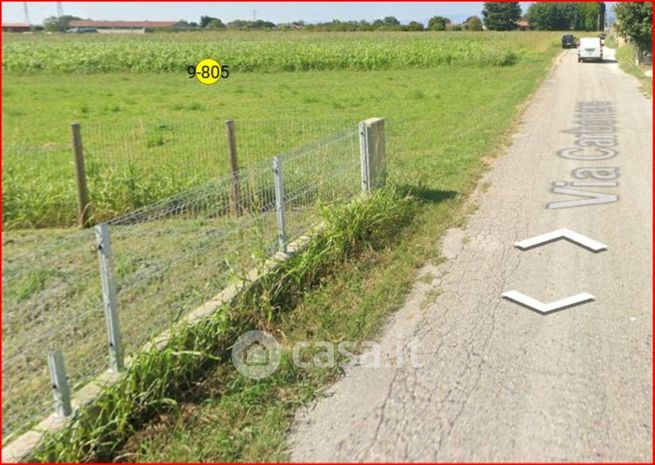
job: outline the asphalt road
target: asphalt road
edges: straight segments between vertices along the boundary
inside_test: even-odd
[[[448,261],[439,267],[425,266],[406,304],[389,323],[381,342],[387,367],[352,366],[319,402],[300,412],[291,438],[293,461],[652,461],[652,101],[639,93],[637,80],[621,71],[615,62],[577,64],[575,50],[564,52],[522,116],[507,152],[495,161],[473,198],[479,207],[464,230],[452,230],[440,245]],[[595,253],[564,240],[523,251],[513,243],[565,227],[607,245],[607,250]],[[543,315],[500,296],[511,289],[546,303],[585,292],[594,296],[593,301]],[[397,347],[405,347],[405,361],[393,364]],[[410,346],[415,350],[412,367]]]

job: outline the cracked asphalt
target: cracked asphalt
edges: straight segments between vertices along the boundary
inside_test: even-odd
[[[577,64],[575,49],[562,53],[522,116],[511,145],[484,177],[472,198],[479,206],[464,230],[451,230],[439,245],[447,261],[439,266],[425,265],[404,305],[389,322],[380,343],[387,367],[375,368],[355,364],[320,400],[299,412],[291,438],[293,461],[652,461],[652,101],[639,93],[637,80],[621,71],[615,62]],[[558,152],[574,145],[575,111],[580,106],[611,108],[615,156],[601,160],[564,159]],[[548,209],[547,204],[588,197],[553,193],[553,182],[570,183],[578,181],[572,174],[579,168],[602,168],[620,175],[611,187],[575,187],[609,196],[600,204]],[[523,252],[513,246],[514,242],[565,227],[608,245],[608,250],[596,254],[563,240]],[[546,303],[584,292],[593,294],[595,301],[544,316],[501,298],[501,293],[514,289]],[[404,349],[404,363],[394,363],[398,346]],[[413,346],[419,367],[407,362]],[[606,58],[613,58],[613,50],[606,49]]]

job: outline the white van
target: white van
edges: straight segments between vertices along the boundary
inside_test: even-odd
[[[580,38],[578,52],[578,62],[589,60],[598,61],[603,61],[603,53],[601,39],[597,37],[593,38],[588,37],[586,38]]]

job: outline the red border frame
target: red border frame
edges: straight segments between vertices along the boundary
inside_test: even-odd
[[[334,0],[330,1],[322,0],[264,0],[265,3],[392,3],[404,3],[403,1],[391,0]],[[651,273],[652,284],[651,289],[651,328],[655,331],[655,315],[653,289],[655,285],[655,254],[651,253],[652,266]],[[651,397],[652,410],[651,417],[652,440],[651,445],[651,460],[655,461],[655,433],[653,429],[655,422],[655,405]],[[134,3],[134,0],[95,0],[91,1],[79,0],[71,0],[66,3]],[[653,334],[651,331],[651,374],[652,378],[651,396],[654,392],[655,378],[655,360],[653,356]],[[651,229],[653,233],[651,246],[655,240],[655,186],[651,194],[652,214],[653,218]],[[449,2],[442,0],[411,0],[411,3],[479,3],[468,1],[459,1]],[[221,1],[211,0],[193,0],[199,3],[252,3],[242,0],[225,0]],[[173,0],[138,0],[144,3],[186,3]],[[571,463],[598,463],[596,462],[546,462],[551,465],[561,465]],[[487,462],[457,462],[458,464],[467,465],[481,464]],[[17,0],[2,0],[2,3],[23,3]],[[655,149],[652,155],[652,166],[655,172]],[[639,462],[605,462],[603,463],[630,464]],[[545,462],[520,462],[528,464],[547,463]],[[579,0],[575,3],[591,2],[591,0]],[[555,2],[558,0],[539,0],[543,2]],[[0,71],[0,87],[2,84],[2,71]],[[493,462],[499,464],[505,463],[509,464],[517,462]],[[655,109],[651,96],[651,110]],[[36,3],[38,0],[28,0],[28,3]],[[2,201],[0,197],[0,214],[2,211]],[[0,241],[0,256],[2,256],[2,245]],[[0,171],[2,168],[2,159],[0,155]],[[0,281],[0,294],[2,291],[2,281]],[[653,31],[653,40],[655,43],[655,31]],[[2,134],[2,125],[0,125],[0,137]],[[392,464],[404,462],[384,462]],[[0,345],[2,342],[2,336],[0,332]],[[3,14],[0,10],[0,22]],[[0,50],[0,61],[2,57],[2,50]],[[2,98],[0,94],[0,107],[2,103]],[[0,313],[0,324],[3,318]],[[2,186],[0,182],[0,192],[2,192]],[[3,272],[0,268],[0,278]],[[655,130],[655,121],[652,129]],[[0,392],[0,401],[3,396]],[[0,403],[0,416],[2,411]],[[0,225],[0,231],[2,231],[2,225]],[[50,0],[45,1],[55,3]],[[504,2],[509,0],[499,0]],[[0,372],[0,382],[2,377]],[[2,41],[0,37],[0,46]],[[0,310],[2,305],[0,302]],[[418,462],[421,464],[426,462]]]

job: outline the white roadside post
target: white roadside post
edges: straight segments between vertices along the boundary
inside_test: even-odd
[[[48,353],[48,364],[54,401],[54,409],[57,415],[62,417],[66,417],[70,416],[72,412],[71,401],[71,393],[67,378],[64,359],[61,350],[57,349]]]
[[[103,304],[106,321],[107,333],[109,343],[110,361],[111,369],[115,372],[119,372],[124,369],[123,348],[117,309],[117,302],[115,284],[115,279],[109,225],[103,223],[95,227],[96,239],[96,246],[98,253],[103,299]]]
[[[362,191],[367,192],[384,186],[386,178],[386,151],[385,120],[381,118],[370,118],[359,123],[360,143],[361,181]]]

